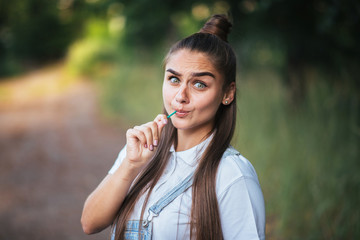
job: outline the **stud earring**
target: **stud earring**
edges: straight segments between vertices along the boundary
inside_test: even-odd
[[[226,99],[225,104],[228,104],[228,101]]]

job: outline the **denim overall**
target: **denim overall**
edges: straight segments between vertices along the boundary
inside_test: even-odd
[[[152,219],[160,214],[162,210],[176,198],[188,189],[192,184],[193,177],[193,173],[191,173],[181,182],[161,198],[153,205],[148,209],[148,214],[147,218],[140,223],[140,220],[129,220],[126,225],[125,234],[125,240],[152,240]],[[234,148],[230,147],[225,152],[222,158],[225,158],[230,155],[241,155]],[[112,234],[111,240],[115,240],[115,229]]]
[[[160,214],[161,211],[176,198],[185,191],[192,185],[192,181],[193,173],[192,173],[187,177],[170,191],[161,198],[153,205],[149,209],[147,218],[141,222],[141,224],[139,220],[129,220],[126,225],[125,234],[125,240],[152,240],[152,219]],[[112,234],[111,240],[115,240],[115,231]]]

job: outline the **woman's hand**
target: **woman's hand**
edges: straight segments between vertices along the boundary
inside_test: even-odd
[[[139,171],[145,167],[149,161],[154,155],[160,138],[163,127],[167,124],[167,120],[166,115],[160,114],[151,122],[149,122],[140,126],[136,126],[133,128],[128,130],[126,134],[127,143],[126,150],[126,156],[124,160],[128,163],[130,167]]]
[[[154,121],[133,128],[128,130],[126,135],[127,141],[126,156],[121,165],[114,174],[108,174],[100,184],[90,195],[85,202],[81,220],[82,226],[85,233],[90,234],[98,232],[112,224],[120,207],[128,192],[133,181],[137,175],[146,165],[155,153],[163,127],[167,124],[167,119],[165,115],[161,114],[156,117]]]

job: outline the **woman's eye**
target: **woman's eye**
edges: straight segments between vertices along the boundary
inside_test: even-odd
[[[205,84],[200,82],[196,82],[194,85],[196,88],[201,89],[205,88],[207,86]]]
[[[181,81],[176,77],[170,77],[169,80],[171,83],[178,83]]]

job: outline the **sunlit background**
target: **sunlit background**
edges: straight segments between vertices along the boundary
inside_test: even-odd
[[[162,109],[161,87],[163,75],[162,63],[164,55],[174,42],[199,30],[203,23],[214,13],[228,13],[234,23],[229,41],[238,55],[238,96],[239,110],[237,130],[233,145],[252,162],[257,171],[266,202],[266,239],[360,239],[360,161],[359,157],[360,141],[360,2],[348,0],[341,1],[329,0],[230,0],[226,1],[96,0],[0,0],[0,239],[18,240],[23,239],[106,239],[109,235],[108,229],[98,235],[88,236],[82,233],[80,219],[83,203],[88,195],[107,173],[125,140],[124,132],[130,127],[152,120]]]

